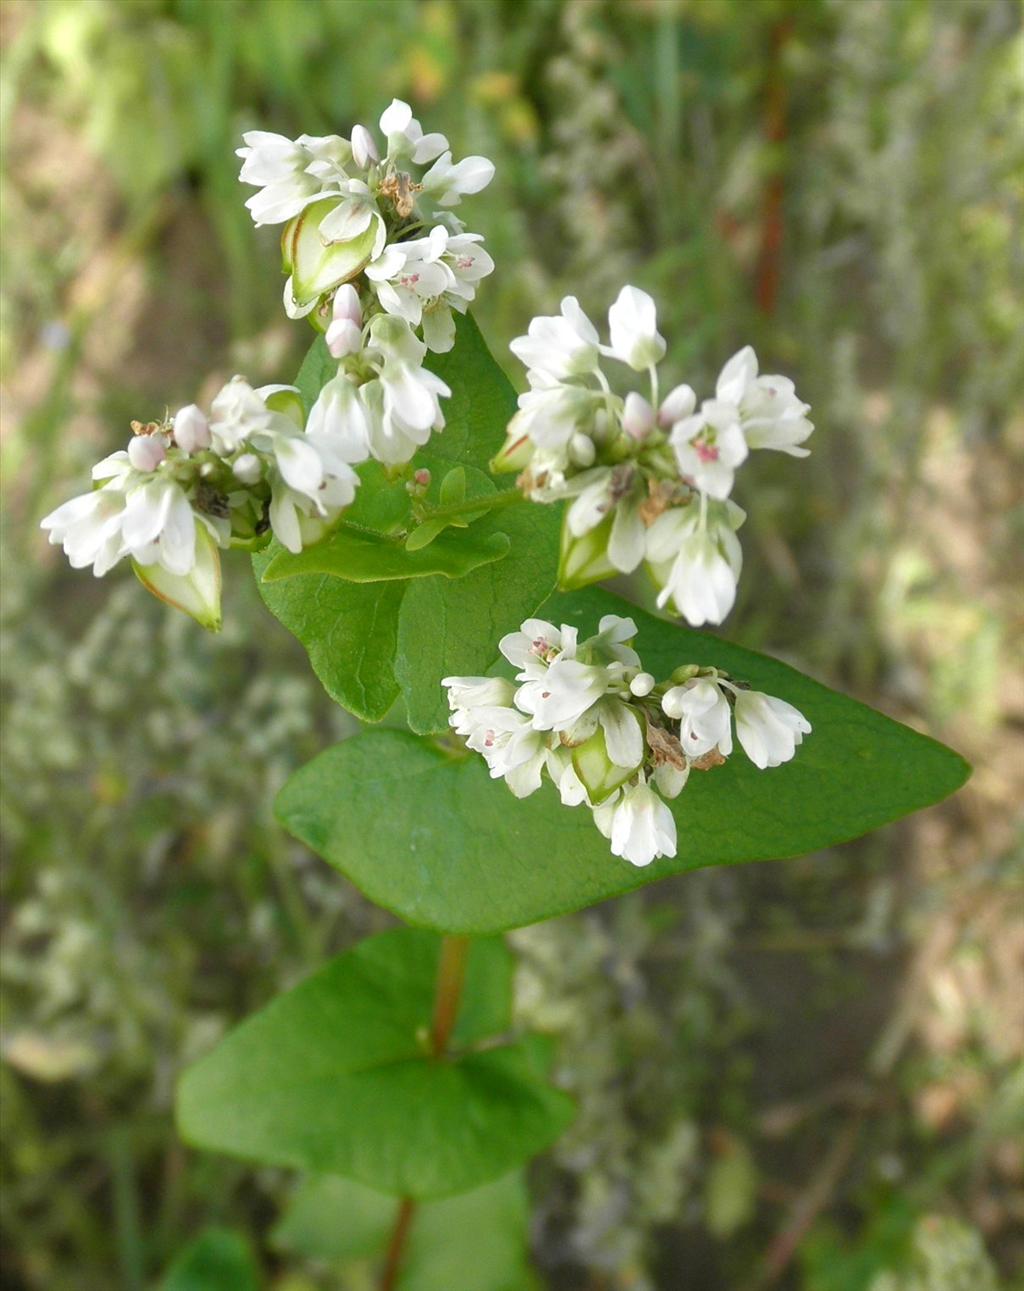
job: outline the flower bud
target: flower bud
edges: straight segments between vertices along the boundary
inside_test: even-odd
[[[636,392],[631,392],[626,396],[622,421],[625,432],[633,439],[639,442],[645,439],[654,428],[655,422],[654,410],[646,399]]]
[[[638,697],[644,697],[650,694],[656,684],[655,679],[652,674],[645,672],[640,672],[630,680],[629,686],[631,693]]]
[[[176,413],[173,424],[173,434],[176,445],[188,454],[210,447],[211,439],[208,421],[205,415],[197,405],[192,404],[184,407]]]
[[[373,136],[367,128],[358,124],[353,127],[350,139],[354,163],[361,168],[365,168],[371,162],[377,162],[379,158],[379,152]]]
[[[261,476],[261,461],[254,453],[245,453],[234,462],[232,467],[233,473],[240,482],[246,485],[252,485],[258,482]]]
[[[529,464],[534,452],[534,444],[528,435],[517,432],[514,417],[505,444],[490,462],[490,468],[493,473],[519,472],[525,469]]]
[[[672,389],[661,403],[658,413],[657,422],[662,429],[669,429],[679,421],[684,419],[692,414],[696,406],[696,395],[692,387],[686,384],[680,384]]]
[[[131,464],[136,470],[143,472],[153,472],[167,456],[166,445],[161,435],[138,435],[133,438],[128,446],[128,457]]]
[[[670,680],[677,684],[682,684],[696,677],[700,671],[700,665],[696,664],[687,664],[678,666],[671,674]]]
[[[575,464],[584,467],[590,467],[595,460],[596,452],[593,440],[587,435],[579,433],[573,435],[569,445],[570,457]]]

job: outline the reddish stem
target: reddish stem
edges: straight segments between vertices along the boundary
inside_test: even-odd
[[[764,114],[764,136],[773,153],[771,173],[765,185],[762,197],[761,226],[761,240],[756,275],[756,293],[758,308],[770,317],[775,312],[781,274],[781,257],[784,229],[784,183],[780,152],[787,135],[787,86],[782,70],[782,52],[793,31],[793,18],[788,17],[775,23],[771,30]]]
[[[431,1054],[438,1059],[444,1057],[457,1018],[464,985],[470,938],[446,935],[442,942],[436,982],[434,1009],[430,1037]],[[378,1291],[395,1291],[400,1270],[416,1209],[416,1203],[411,1197],[403,1197],[399,1203]]]

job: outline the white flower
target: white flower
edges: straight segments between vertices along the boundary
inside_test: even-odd
[[[812,726],[795,707],[782,700],[763,693],[732,687],[735,694],[735,709],[736,731],[739,742],[752,762],[761,769],[777,766],[792,759],[804,735],[810,733]]]
[[[367,460],[370,448],[368,419],[357,387],[343,374],[325,382],[309,414],[306,424],[306,436],[331,446],[333,451],[345,462],[355,464]]]
[[[451,207],[459,204],[463,196],[477,193],[489,185],[495,173],[494,163],[481,156],[470,156],[453,165],[451,152],[444,151],[422,179],[423,191],[442,207]]]
[[[571,443],[582,425],[592,418],[598,394],[575,386],[564,385],[535,372],[530,374],[532,388],[518,397],[518,411],[508,429],[511,435],[528,437],[540,449],[555,453],[567,453]],[[569,462],[567,455],[563,465]]]
[[[732,490],[735,470],[748,456],[748,446],[734,405],[720,400],[704,401],[699,414],[687,417],[674,426],[670,437],[681,475],[693,481],[697,488],[718,500],[726,499]]]
[[[810,406],[797,398],[793,381],[778,375],[758,376],[758,362],[753,349],[747,346],[731,358],[723,368],[716,385],[716,395],[719,400],[731,403],[738,409],[747,443],[751,449],[775,449],[796,457],[808,456],[810,451],[799,446],[810,436],[814,428],[807,415]]]
[[[235,451],[254,434],[269,429],[275,417],[266,406],[265,402],[243,377],[236,376],[221,389],[212,401],[209,428],[212,445],[218,454],[226,455]]]
[[[448,142],[444,135],[437,133],[424,135],[419,122],[412,115],[411,107],[403,101],[395,98],[379,119],[379,126],[388,143],[388,161],[409,160],[417,164],[425,164],[440,156],[448,148]]]
[[[742,551],[734,531],[742,522],[745,513],[729,502],[724,516],[708,518],[706,525],[701,524],[699,509],[695,504],[667,511],[658,518],[647,532],[647,555],[662,589],[658,596],[658,606],[663,606],[671,599],[690,625],[699,626],[707,622],[720,624],[731,610],[742,565]]]
[[[643,782],[625,790],[620,798],[605,812],[595,811],[595,822],[610,839],[612,853],[627,860],[637,867],[643,867],[662,856],[674,857],[676,853],[677,839],[675,822],[670,810],[657,794]]]
[[[564,624],[559,628],[545,620],[533,618],[524,621],[519,630],[507,634],[499,641],[499,650],[512,665],[520,669],[531,667],[541,670],[543,662],[558,656],[566,658],[575,657],[578,636],[576,627]]]
[[[443,679],[441,684],[448,690],[448,700],[450,708],[457,714],[458,710],[469,710],[480,707],[507,707],[512,704],[515,688],[507,679],[499,678],[472,676],[466,677],[452,676]]]
[[[680,742],[688,758],[695,759],[716,748],[726,757],[732,752],[731,711],[729,701],[715,680],[699,677],[668,690],[662,700],[662,707],[667,716],[680,721]]]
[[[467,747],[481,754],[487,762],[492,778],[504,778],[516,797],[526,797],[539,788],[547,754],[547,738],[532,728],[528,719],[514,708],[482,705],[477,707],[457,710],[453,722],[458,732],[466,737]]]
[[[318,228],[319,240],[324,244],[350,242],[364,234],[373,223],[376,230],[372,253],[374,257],[380,254],[386,240],[386,228],[375,199],[367,186],[362,180],[345,180],[337,192],[341,199],[320,221]],[[325,193],[325,197],[333,195]]]
[[[608,679],[604,667],[584,664],[574,659],[558,658],[537,679],[528,673],[520,674],[523,682],[516,694],[515,702],[518,708],[529,715],[535,730],[568,730],[606,693]]]
[[[299,213],[322,189],[321,180],[305,171],[312,159],[309,151],[302,143],[271,132],[251,131],[243,135],[245,146],[237,150],[237,155],[244,159],[239,177],[242,182],[258,186],[260,190],[245,202],[257,226],[286,222]]]
[[[655,302],[648,294],[632,286],[624,286],[609,311],[609,324],[611,339],[610,353],[636,370],[643,370],[656,363],[664,356],[666,343],[657,330],[657,319]]]
[[[92,565],[96,577],[102,577],[124,556],[121,527],[126,498],[117,485],[105,487],[70,499],[41,520],[41,527],[48,532],[51,545],[62,545],[72,567],[78,569]]]
[[[339,359],[351,354],[358,353],[362,345],[362,312],[357,291],[349,282],[337,288],[332,306],[332,320],[327,329],[325,339],[329,351],[334,358]]]
[[[170,574],[187,575],[195,564],[196,518],[186,494],[174,480],[167,477],[156,477],[130,488],[121,522],[122,541],[126,552],[142,565],[160,565]]]
[[[529,325],[527,335],[513,340],[509,348],[531,371],[540,372],[558,380],[591,372],[597,369],[599,339],[597,331],[581,308],[575,297],[567,296],[562,300],[560,316],[536,316]]]
[[[607,660],[620,663],[628,667],[640,667],[640,657],[630,644],[637,636],[637,628],[633,618],[615,615],[605,615],[600,619],[598,633],[585,644],[600,651]]]
[[[366,275],[373,283],[380,304],[389,313],[402,318],[412,326],[420,325],[425,303],[438,298],[454,283],[454,276],[440,260],[445,251],[448,235],[443,227],[437,225],[428,237],[390,245],[379,259],[367,266]]]

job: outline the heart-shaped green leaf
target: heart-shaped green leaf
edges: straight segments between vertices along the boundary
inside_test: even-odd
[[[246,1239],[240,1234],[228,1229],[212,1227],[204,1232],[180,1254],[160,1284],[160,1291],[259,1291],[261,1281],[252,1252]]]
[[[450,1291],[464,1284],[467,1269],[472,1269],[472,1291],[534,1291],[537,1285],[527,1260],[528,1199],[521,1173],[515,1172],[475,1190],[448,1199],[422,1204],[414,1211],[395,1291]],[[339,1265],[383,1255],[396,1219],[397,1199],[335,1175],[310,1178],[298,1191],[271,1235],[273,1244],[284,1251]]]
[[[512,1169],[549,1145],[572,1118],[571,1101],[544,1081],[541,1037],[498,1043],[492,1039],[509,1026],[511,957],[499,941],[475,942],[470,951],[464,1000],[446,1059],[430,1056],[429,1035],[440,941],[431,934],[399,928],[361,943],[247,1020],[183,1076],[178,1093],[178,1118],[181,1135],[192,1144],[248,1159],[349,1177],[385,1192],[421,1198],[446,1196],[469,1190]]]
[[[410,565],[407,578],[393,562],[388,583],[353,583],[311,572],[260,585],[260,592],[271,611],[304,644],[317,675],[332,698],[365,721],[380,721],[403,692],[410,726],[423,734],[445,730],[447,717],[440,679],[452,673],[479,673],[494,657],[496,641],[530,615],[554,588],[557,576],[559,531],[557,508],[515,504],[496,508],[466,529],[446,531],[408,558],[427,562],[438,543],[463,544],[488,555],[488,561],[465,559],[466,571],[461,576],[450,567],[428,576],[428,565]],[[448,478],[454,468],[464,467],[469,499],[476,496],[489,460],[501,445],[516,399],[514,391],[488,351],[471,316],[459,317],[455,348],[446,355],[428,355],[427,366],[450,385],[453,397],[445,403],[446,427],[414,458],[413,467],[427,467],[438,482]],[[403,484],[391,482],[378,465],[360,467],[362,485],[347,519],[391,533],[404,513]],[[296,381],[308,408],[337,368],[319,337],[308,353]],[[260,581],[281,550],[276,543],[252,559]],[[500,559],[499,535],[511,545],[511,558]],[[503,477],[501,493],[506,498],[515,485]]]
[[[454,759],[431,743],[400,732],[368,732],[326,751],[296,773],[280,793],[276,809],[284,826],[348,876],[370,898],[411,923],[453,932],[484,933],[513,928],[584,907],[670,875],[702,867],[792,856],[844,842],[944,798],[963,783],[970,769],[953,751],[765,656],[649,616],[604,591],[593,590],[555,597],[541,609],[542,617],[577,624],[586,635],[606,613],[630,614],[638,624],[637,647],[645,666],[662,678],[683,662],[714,665],[796,705],[814,726],[791,763],[761,772],[737,749],[726,765],[707,773],[693,772],[684,791],[672,805],[678,828],[678,854],[640,870],[612,855],[585,807],[565,808],[549,783],[527,800],[517,800],[476,755]]]

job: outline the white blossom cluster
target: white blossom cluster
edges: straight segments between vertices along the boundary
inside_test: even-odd
[[[684,664],[663,684],[643,669],[632,642],[637,630],[632,619],[609,615],[601,619],[597,635],[581,642],[575,627],[530,618],[499,642],[502,655],[517,669],[515,682],[499,677],[451,677],[445,678],[453,730],[486,759],[492,778],[503,778],[516,797],[527,797],[539,788],[546,772],[565,806],[588,805],[598,828],[610,841],[612,853],[640,867],[676,852],[676,821],[664,800],[676,798],[693,770],[707,770],[723,763],[733,751],[733,733],[749,759],[761,770],[789,761],[811,726],[797,709],[780,699],[753,690],[716,669]]]
[[[659,588],[658,605],[671,601],[690,624],[722,623],[734,602],[743,557],[736,534],[746,515],[730,498],[737,469],[753,449],[773,449],[800,457],[813,428],[789,378],[759,374],[755,352],[748,346],[732,357],[719,375],[714,396],[698,405],[694,389],[681,383],[660,399],[657,366],[666,349],[651,296],[626,285],[608,312],[610,343],[606,346],[574,296],[563,299],[560,315],[533,318],[526,335],[513,341],[510,348],[526,366],[530,389],[519,398],[519,410],[510,423],[506,445],[493,464],[496,470],[519,470],[522,490],[535,502],[571,501],[563,524],[562,586],[577,587],[646,564]],[[623,398],[614,392],[600,364],[607,357],[649,376],[649,395],[632,390]]]
[[[283,298],[290,318],[306,317],[324,332],[331,355],[339,361],[338,378],[326,386],[311,419],[343,436],[366,442],[367,454],[391,466],[405,463],[445,422],[439,401],[452,391],[423,365],[428,351],[447,353],[455,342],[455,313],[464,313],[475,296],[477,283],[492,272],[495,264],[482,245],[482,235],[467,232],[453,210],[463,196],[482,190],[495,174],[491,161],[471,156],[455,164],[444,135],[424,133],[407,104],[395,99],[379,119],[385,153],[367,127],[355,126],[349,140],[339,136],[289,138],[260,130],[245,134],[240,179],[260,189],[247,203],[257,224],[286,224],[281,243],[288,277]]]
[[[208,415],[193,403],[162,422],[133,423],[134,434],[127,448],[107,456],[91,470],[95,488],[62,504],[40,522],[53,544],[62,544],[73,568],[91,567],[99,578],[125,557],[131,558],[142,578],[158,595],[187,610],[207,626],[219,625],[219,547],[256,545],[269,530],[293,553],[318,540],[355,496],[358,480],[352,465],[366,458],[365,443],[326,430],[311,417],[303,430],[301,404],[293,387],[271,386],[254,389],[242,377],[234,377],[214,398]]]
[[[424,134],[409,105],[394,99],[378,122],[387,144],[383,155],[371,130],[357,124],[348,140],[339,136],[289,138],[257,130],[245,133],[240,179],[260,190],[246,203],[257,224],[287,224],[282,239],[285,263],[290,274],[285,289],[285,308],[292,318],[326,310],[332,290],[364,273],[367,290],[382,310],[421,330],[426,347],[440,353],[451,349],[454,341],[454,312],[464,312],[474,297],[477,282],[494,270],[493,261],[483,248],[481,235],[469,233],[453,211],[464,196],[478,192],[490,184],[495,168],[488,159],[474,155],[454,164],[446,137],[440,134]]]

